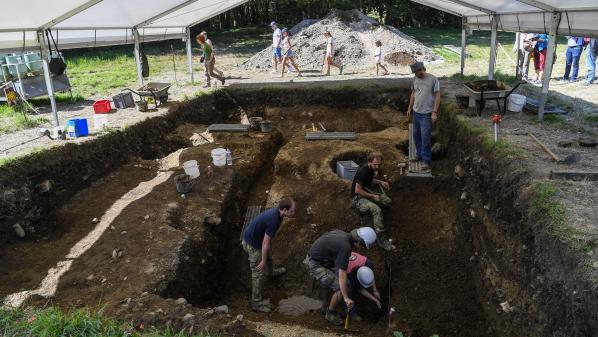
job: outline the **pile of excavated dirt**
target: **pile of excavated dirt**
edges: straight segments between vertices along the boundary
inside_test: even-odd
[[[414,60],[426,62],[438,61],[442,60],[440,56],[434,54],[432,50],[416,40],[393,27],[382,25],[376,21],[357,10],[342,11],[333,9],[323,20],[304,20],[291,29],[293,47],[296,61],[301,69],[321,69],[326,48],[326,40],[322,33],[328,29],[335,40],[336,62],[355,67],[371,66],[374,62],[375,41],[381,41],[384,60],[393,65],[407,65]],[[243,63],[240,68],[247,70],[271,70],[272,49],[270,45]]]

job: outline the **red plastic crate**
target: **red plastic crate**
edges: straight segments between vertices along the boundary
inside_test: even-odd
[[[94,113],[97,114],[102,114],[109,113],[111,110],[111,105],[109,100],[97,100],[93,105]]]

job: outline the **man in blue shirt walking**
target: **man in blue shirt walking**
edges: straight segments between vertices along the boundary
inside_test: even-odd
[[[269,301],[265,301],[262,296],[262,288],[266,269],[272,278],[276,278],[286,273],[286,268],[272,268],[272,262],[270,252],[271,240],[275,237],[276,233],[285,217],[293,218],[295,215],[295,204],[294,200],[288,197],[284,197],[280,201],[277,208],[272,208],[268,209],[253,219],[245,229],[243,234],[242,247],[247,253],[252,276],[252,292],[251,303],[253,311],[266,312],[270,312],[270,308]]]

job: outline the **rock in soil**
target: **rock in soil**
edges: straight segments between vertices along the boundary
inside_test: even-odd
[[[22,238],[20,239],[25,238],[26,234],[24,230],[21,225],[17,223],[13,225],[13,228],[17,237]]]
[[[563,141],[559,141],[557,145],[559,147],[568,148],[566,147],[571,147],[573,145],[573,141],[569,140],[565,140]]]
[[[214,310],[217,313],[221,313],[228,314],[229,310],[228,306],[226,305],[220,305],[222,306],[215,307]]]
[[[442,159],[446,154],[447,148],[446,144],[444,144],[436,142],[436,143],[433,144],[432,149],[431,147],[432,158],[436,160],[438,159]]]
[[[174,302],[179,305],[183,305],[187,304],[187,300],[186,299],[181,297],[182,298],[179,298]]]
[[[578,162],[581,160],[581,155],[578,153],[568,154],[564,159],[562,159],[561,163],[570,165]]]
[[[459,165],[456,165],[454,169],[454,172],[457,177],[462,178],[464,177],[466,173],[464,169]]]
[[[578,143],[580,146],[587,147],[594,147],[598,145],[598,140],[593,138],[587,137],[583,137],[578,139]]]

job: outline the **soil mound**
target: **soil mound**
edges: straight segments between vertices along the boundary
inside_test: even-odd
[[[355,9],[346,11],[338,10],[332,10],[323,20],[303,20],[291,29],[293,48],[298,65],[304,69],[320,69],[323,63],[323,59],[326,49],[326,41],[322,33],[328,29],[335,40],[336,61],[342,64],[357,67],[370,67],[374,61],[375,41],[382,41],[382,51],[385,61],[393,65],[406,65],[414,60],[428,62],[442,60],[432,50],[394,27],[383,25]],[[247,70],[271,70],[272,47],[269,46],[241,64],[241,68]]]

